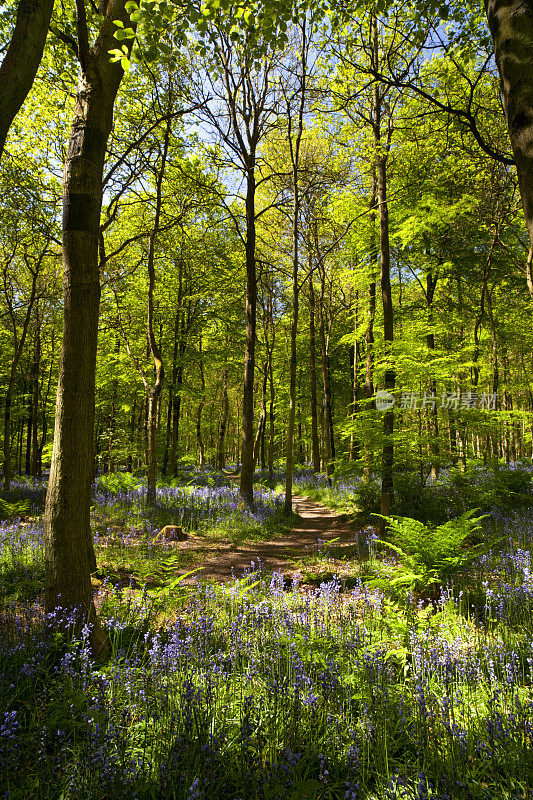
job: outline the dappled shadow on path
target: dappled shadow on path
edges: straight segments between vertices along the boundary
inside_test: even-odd
[[[294,571],[295,562],[302,557],[315,555],[327,542],[338,539],[338,545],[355,543],[359,537],[355,527],[347,521],[345,516],[340,516],[334,511],[304,497],[296,496],[293,499],[293,510],[298,516],[291,530],[272,540],[240,545],[229,543],[217,543],[206,548],[206,539],[195,539],[178,546],[194,550],[198,548],[205,552],[205,557],[197,565],[204,568],[197,575],[199,579],[206,580],[225,581],[261,567],[265,571],[280,570],[284,572]],[[184,580],[184,584],[196,579],[192,577]]]

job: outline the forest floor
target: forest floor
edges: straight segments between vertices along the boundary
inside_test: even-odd
[[[201,561],[195,560],[195,564],[202,566],[202,571],[194,576],[184,579],[184,583],[193,582],[197,577],[203,580],[226,581],[234,577],[241,577],[245,572],[259,568],[266,571],[281,571],[288,577],[297,570],[301,560],[318,555],[325,549],[330,550],[334,542],[334,551],[341,555],[343,549],[348,547],[352,550],[355,543],[362,553],[363,544],[357,528],[346,515],[338,513],[304,496],[293,496],[293,510],[299,517],[291,529],[269,541],[247,542],[240,544],[218,541],[210,543],[204,537],[192,537],[184,543],[175,543],[175,547],[192,551],[201,550],[203,557]]]

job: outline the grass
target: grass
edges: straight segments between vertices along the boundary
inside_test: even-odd
[[[85,637],[68,645],[61,631],[69,621],[55,620],[56,636],[45,638],[38,585],[42,576],[42,533],[36,521],[21,529],[5,523],[0,544],[3,599],[0,610],[0,796],[14,800],[148,800],[172,798],[179,800],[372,800],[531,800],[533,782],[533,581],[531,573],[532,512],[525,506],[514,512],[495,509],[483,523],[484,553],[430,596],[374,587],[372,580],[395,567],[395,553],[377,551],[370,527],[365,532],[369,558],[359,560],[360,544],[328,543],[300,562],[299,576],[252,574],[223,586],[199,581],[188,588],[175,579],[176,568],[195,568],[185,548],[154,547],[140,536],[112,543],[100,537],[99,561],[107,549],[108,568],[101,575],[97,601],[113,645],[110,660],[103,665],[91,662]],[[211,510],[205,512],[202,534],[208,533]]]

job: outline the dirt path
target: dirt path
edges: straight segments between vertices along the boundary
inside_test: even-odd
[[[322,543],[338,538],[340,543],[354,543],[357,539],[357,530],[335,512],[305,497],[295,496],[293,500],[293,508],[300,517],[299,523],[287,533],[270,541],[247,544],[241,546],[230,543],[218,543],[209,548],[200,564],[203,568],[198,577],[202,579],[221,581],[229,580],[232,576],[241,577],[245,571],[255,568],[260,565],[267,570],[280,570],[285,573],[293,571],[298,557],[315,554]],[[205,540],[198,538],[179,545],[191,549],[205,549]],[[185,579],[184,583],[195,579]]]

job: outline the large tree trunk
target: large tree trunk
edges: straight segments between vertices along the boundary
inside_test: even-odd
[[[6,55],[0,67],[0,158],[2,154],[9,129],[31,88],[41,60],[52,13],[54,0],[19,0],[15,28]]]
[[[503,102],[507,117],[509,135],[515,161],[522,200],[531,246],[533,253],[533,0],[485,0],[485,5],[489,27],[494,43],[495,56],[500,76]],[[533,300],[533,280],[531,274],[531,252],[528,261],[528,286]]]
[[[123,74],[120,63],[110,63],[109,50],[116,46],[114,19],[129,25],[129,18],[125,11],[125,0],[110,0],[99,35],[93,47],[89,49],[82,18],[78,23],[80,37],[79,50],[82,73],[79,84],[63,179],[63,275],[64,320],[52,461],[45,508],[45,612],[50,615],[57,607],[75,612],[78,625],[88,620],[92,623],[91,644],[96,655],[106,649],[106,637],[97,620],[93,601],[90,574],[95,565],[90,519],[91,484],[93,473],[93,436],[95,401],[95,373],[100,293],[98,261],[98,245],[102,190],[102,177],[107,142],[112,126],[114,102]]]
[[[242,435],[240,489],[240,497],[247,506],[251,507],[253,503],[254,443],[253,427],[254,417],[254,404],[253,400],[255,361],[257,285],[255,253],[256,236],[255,221],[255,170],[252,158],[247,170],[246,214],[246,272],[247,276],[245,309],[246,315],[246,332],[242,420]]]

